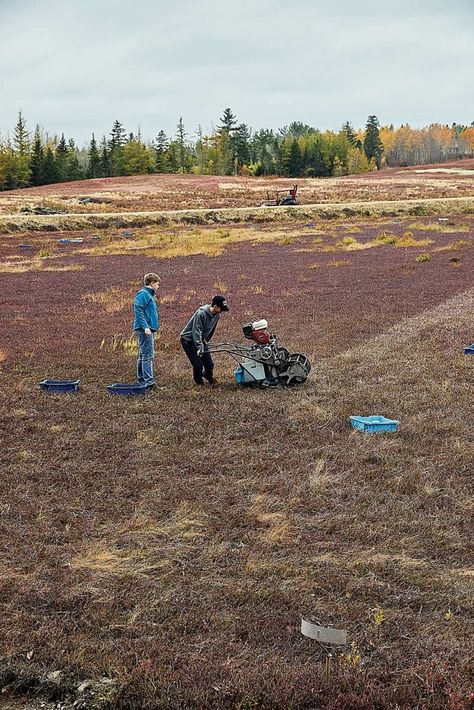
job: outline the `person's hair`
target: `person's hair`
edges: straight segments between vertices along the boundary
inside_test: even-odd
[[[149,286],[151,284],[156,282],[160,282],[160,277],[155,273],[147,273],[144,277],[144,284],[145,286]]]

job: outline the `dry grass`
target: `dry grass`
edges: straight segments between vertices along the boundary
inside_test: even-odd
[[[333,260],[326,264],[330,267],[335,267],[335,268],[347,266],[351,264],[351,260]]]
[[[138,345],[135,335],[128,337],[116,334],[109,340],[103,338],[100,344],[100,350],[103,350],[113,352],[121,352],[128,357],[136,358],[138,351]]]
[[[288,234],[274,230],[263,233],[252,227],[242,228],[234,227],[230,229],[223,229],[202,230],[198,228],[192,228],[188,231],[176,232],[157,231],[153,229],[145,229],[134,239],[125,240],[119,236],[110,236],[103,240],[97,245],[80,249],[78,253],[95,256],[116,255],[124,255],[137,250],[146,251],[147,256],[168,259],[201,254],[216,257],[222,254],[229,245],[245,242],[260,243],[271,243],[280,241]]]
[[[116,287],[112,287],[102,292],[93,292],[84,294],[82,298],[85,303],[91,303],[99,306],[105,310],[105,312],[111,314],[121,312],[126,308],[131,309],[132,297],[130,292],[124,291]]]
[[[219,280],[215,282],[214,282],[213,286],[216,291],[222,294],[224,294],[228,291],[228,287],[223,281]]]
[[[407,230],[401,236],[384,231],[379,236],[378,234],[371,243],[372,246],[387,245],[392,245],[400,248],[425,246],[434,242],[430,239],[416,239],[411,231]]]
[[[467,247],[471,244],[465,240],[456,240],[449,243],[441,247],[437,247],[433,249],[433,251],[443,253],[445,252],[458,251]]]
[[[466,223],[461,222],[457,224],[453,222],[442,223],[438,222],[433,223],[431,222],[425,223],[427,222],[416,221],[407,226],[409,229],[417,231],[427,231],[441,233],[449,233],[470,232],[470,226]]]
[[[411,231],[406,231],[395,243],[395,247],[403,248],[418,247],[428,245],[434,242],[430,239],[416,239]]]
[[[84,270],[84,265],[72,263],[64,265],[52,264],[48,261],[47,263],[41,258],[34,258],[30,260],[6,260],[0,263],[0,273],[11,274],[17,274],[31,272],[75,272]]]

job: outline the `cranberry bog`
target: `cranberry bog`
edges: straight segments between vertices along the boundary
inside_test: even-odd
[[[0,682],[4,704],[25,707],[142,708],[423,708],[459,710],[472,706],[472,504],[474,361],[462,348],[473,341],[474,215],[438,207],[438,214],[363,214],[219,225],[179,224],[69,231],[8,231],[0,236],[2,425],[0,497],[2,614]],[[177,335],[190,314],[214,292],[226,294],[231,310],[222,317],[214,340],[242,341],[241,323],[264,316],[285,347],[308,354],[314,367],[305,385],[273,391],[240,389],[232,378],[233,361],[215,355],[218,386],[196,389]],[[138,398],[111,398],[105,386],[134,378],[135,351],[131,331],[131,301],[146,271],[162,275],[156,365],[159,390]],[[347,646],[333,648],[329,666],[319,645],[300,634],[301,616],[348,632]],[[349,416],[373,414],[400,420],[399,432],[367,435],[350,429]],[[81,379],[80,390],[74,394],[41,393],[38,382],[46,378]]]
[[[300,206],[333,204],[436,199],[451,200],[455,198],[474,197],[474,160],[463,160],[450,163],[402,168],[389,168],[376,172],[330,179],[294,178],[176,175],[162,174],[107,178],[57,184],[0,193],[0,228],[4,229],[14,223],[5,217],[30,215],[30,228],[37,228],[32,216],[36,210],[42,209],[63,217],[68,216],[69,229],[74,225],[73,215],[89,216],[91,225],[94,217],[109,218],[109,225],[118,214],[128,214],[130,220],[134,214],[143,216],[158,211],[182,210],[251,209],[259,206],[268,196],[273,197],[277,189],[284,189],[298,183],[297,199]],[[54,221],[37,218],[37,222],[54,225]]]

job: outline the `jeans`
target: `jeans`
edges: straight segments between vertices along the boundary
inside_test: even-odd
[[[154,352],[154,331],[148,337],[143,330],[136,330],[135,333],[137,337],[138,345],[137,374],[137,382],[148,386],[154,384],[153,362]]]
[[[192,342],[187,341],[181,338],[181,344],[185,352],[193,367],[193,377],[196,384],[203,384],[203,377],[211,383],[213,380],[213,373],[214,363],[209,352],[205,351],[201,356],[198,355],[196,345]]]

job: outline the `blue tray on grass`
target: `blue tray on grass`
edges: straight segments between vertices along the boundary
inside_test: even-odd
[[[147,390],[147,386],[137,383],[116,383],[106,386],[110,394],[117,395],[126,395],[131,396],[144,395]]]
[[[24,249],[33,249],[33,245],[25,243],[21,243],[23,244],[19,244],[19,248]]]
[[[40,387],[42,391],[58,392],[62,393],[67,392],[76,392],[79,390],[79,386],[80,380],[58,380],[46,379],[40,382]]]
[[[465,347],[464,350],[464,354],[469,355],[474,355],[474,344],[472,344],[470,345]]]
[[[362,431],[371,433],[378,432],[392,432],[397,431],[399,424],[399,420],[393,420],[377,415],[374,415],[365,417],[357,416],[351,416],[350,419],[351,426],[355,429]]]

